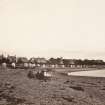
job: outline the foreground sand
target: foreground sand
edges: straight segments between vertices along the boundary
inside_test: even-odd
[[[61,74],[57,74],[55,73],[54,77],[53,77],[49,80],[45,81],[43,80],[33,79],[29,79],[27,76],[28,70],[0,70],[0,105],[105,105],[105,78],[97,78],[83,77],[79,77],[71,76],[67,77],[66,75]]]

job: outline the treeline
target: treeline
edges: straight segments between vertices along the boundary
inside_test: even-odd
[[[95,60],[83,59],[85,60],[79,59],[70,59],[56,58],[50,58],[49,61],[50,62],[54,64],[58,64],[63,63],[65,65],[73,64],[78,65],[105,65],[105,62],[102,60]]]
[[[79,64],[90,65],[105,65],[105,62],[102,60],[91,60],[87,59],[83,60],[79,59],[80,60],[75,60],[75,64]]]

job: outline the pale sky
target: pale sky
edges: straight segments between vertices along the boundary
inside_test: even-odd
[[[105,61],[105,0],[0,0],[0,52],[6,52],[10,54],[15,54],[19,56],[26,56],[30,57],[33,56],[38,57],[36,56],[45,57],[59,57],[61,56],[67,58],[80,58],[85,59],[83,58],[96,59],[104,59]]]

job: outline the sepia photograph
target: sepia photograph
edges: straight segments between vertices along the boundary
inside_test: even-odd
[[[0,105],[105,105],[105,0],[0,0]]]

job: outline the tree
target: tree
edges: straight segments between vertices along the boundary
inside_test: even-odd
[[[57,64],[57,60],[54,58],[50,58],[49,61],[50,64]]]
[[[63,59],[63,64],[67,67],[70,63],[68,59]]]

